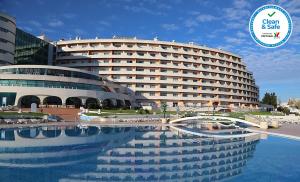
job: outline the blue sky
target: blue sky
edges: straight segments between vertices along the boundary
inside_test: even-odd
[[[57,40],[62,38],[67,39],[79,36],[82,38],[95,38],[96,36],[104,38],[112,37],[113,35],[126,36],[135,36],[142,39],[152,39],[156,36],[161,40],[183,42],[194,42],[212,47],[221,48],[225,50],[231,51],[242,56],[247,65],[249,70],[253,72],[260,89],[261,96],[267,91],[277,92],[281,101],[285,101],[292,97],[300,98],[300,0],[287,0],[283,1],[275,0],[196,0],[29,0],[0,0],[0,11],[5,12],[17,18],[17,26],[35,35],[39,35],[43,33],[52,40]],[[273,49],[269,49],[258,46],[253,41],[248,30],[248,23],[251,15],[255,9],[265,4],[276,4],[281,6],[287,10],[292,17],[294,27],[292,35],[289,40],[284,46]]]

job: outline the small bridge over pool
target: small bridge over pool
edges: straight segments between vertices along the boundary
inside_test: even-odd
[[[229,123],[235,123],[235,124],[239,123],[250,126],[261,128],[261,126],[260,124],[248,121],[236,118],[227,117],[219,116],[197,116],[193,117],[189,117],[177,119],[170,121],[170,123],[175,124],[175,123],[186,122],[197,122],[200,124],[201,122],[205,123],[207,122],[216,123],[220,123],[220,122],[224,123],[228,122]]]

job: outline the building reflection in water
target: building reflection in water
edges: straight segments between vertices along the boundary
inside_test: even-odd
[[[215,139],[208,137],[203,137],[181,133],[169,128],[149,127],[89,127],[85,128],[73,127],[68,128],[64,127],[48,127],[13,129],[4,129],[0,130],[0,179],[7,179],[4,181],[49,181],[53,182],[58,181],[64,182],[65,181],[222,181],[239,175],[246,164],[246,161],[252,157],[259,139],[259,135],[255,134],[237,138],[221,139]]]

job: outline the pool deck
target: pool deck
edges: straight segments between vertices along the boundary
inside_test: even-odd
[[[256,128],[252,127],[248,129],[249,131],[254,132],[260,133],[277,136],[287,138],[298,140],[300,140],[300,124],[282,124],[282,126],[276,129],[274,128],[273,130],[273,128],[265,130],[264,129]]]

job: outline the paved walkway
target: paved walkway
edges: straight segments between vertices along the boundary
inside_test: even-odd
[[[40,112],[47,113],[53,115],[59,116],[60,117],[66,121],[75,121],[79,119],[78,114],[80,111],[79,109],[75,108],[38,108],[39,113]],[[30,109],[26,108],[27,109],[22,109],[22,111],[30,111]]]
[[[298,124],[283,124],[280,128],[276,129],[269,129],[265,130],[257,128],[249,128],[246,130],[253,132],[267,134],[275,136],[277,136],[291,139],[300,140],[300,125]]]

